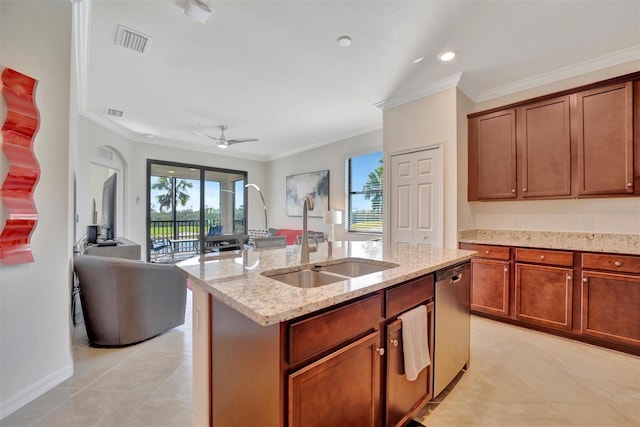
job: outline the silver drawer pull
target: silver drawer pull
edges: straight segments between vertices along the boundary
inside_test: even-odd
[[[621,262],[617,261],[613,264],[617,267],[620,267],[621,266]]]
[[[489,250],[485,250],[485,254],[489,255],[488,254],[491,252]]]
[[[545,259],[545,256],[544,255],[540,255],[540,259],[543,260]]]
[[[385,353],[385,349],[383,348],[376,348],[376,352],[378,352],[380,356],[383,356]]]
[[[586,282],[587,284],[588,280],[587,278],[583,278],[582,280],[585,284]]]
[[[398,341],[397,339],[393,339],[390,341],[393,346],[396,347],[398,346]]]
[[[633,185],[630,181],[628,184],[627,182],[627,187],[631,188]]]

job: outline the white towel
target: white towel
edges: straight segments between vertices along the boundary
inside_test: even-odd
[[[431,364],[429,352],[428,325],[427,312],[426,305],[421,305],[400,315],[399,318],[402,322],[403,353],[405,374],[408,381],[415,381],[422,370]]]

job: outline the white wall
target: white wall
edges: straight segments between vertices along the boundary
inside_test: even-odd
[[[458,178],[457,173],[458,167],[457,152],[458,148],[457,131],[457,89],[454,87],[384,111],[383,119],[384,149],[385,155],[413,148],[419,148],[442,143],[443,151],[443,238],[444,246],[452,248],[457,246],[457,204]],[[385,228],[390,225],[385,220]]]
[[[278,228],[302,229],[302,217],[287,217],[286,212],[285,202],[286,198],[286,176],[329,169],[329,209],[344,210],[346,197],[345,190],[345,161],[350,157],[382,151],[382,130],[376,130],[291,156],[269,162],[267,180],[268,192],[265,196],[269,215],[269,227]],[[380,236],[361,233],[346,233],[344,224],[335,226],[336,240],[360,240]],[[323,218],[310,217],[308,221],[309,230],[322,231],[328,234],[330,230],[330,226],[323,223]]]
[[[35,152],[41,166],[41,176],[36,188],[34,198],[38,213],[38,224],[30,239],[35,262],[16,266],[0,266],[0,418],[4,417],[70,376],[73,370],[70,342],[71,250],[69,206],[72,202],[69,191],[72,185],[69,178],[69,109],[71,33],[71,3],[67,1],[47,1],[1,0],[0,5],[0,66],[12,68],[40,80],[35,95],[41,118],[41,126],[35,138]],[[4,102],[0,102],[0,116],[3,121],[7,110]],[[0,175],[2,182],[7,172],[4,158]]]
[[[640,234],[640,197],[606,198],[600,199],[532,201],[490,202],[470,202],[470,216],[469,226],[462,228],[515,229],[561,231],[629,233]],[[507,96],[476,104],[475,111],[482,111],[492,108],[567,89],[637,71],[639,65],[637,61],[627,63],[605,69]]]

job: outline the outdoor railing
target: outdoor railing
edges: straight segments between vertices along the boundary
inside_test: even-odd
[[[152,239],[167,239],[175,242],[172,249],[174,253],[189,252],[197,252],[199,238],[201,234],[200,232],[200,220],[180,220],[176,221],[166,220],[161,221],[151,221],[150,228],[150,235]],[[242,220],[234,220],[234,230],[223,230],[223,234],[244,234],[244,224]],[[201,233],[206,235],[211,227],[220,225],[217,220],[204,220],[205,233]]]

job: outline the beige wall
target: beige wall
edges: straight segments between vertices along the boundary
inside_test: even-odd
[[[382,151],[382,130],[378,130],[349,138],[311,150],[269,162],[268,166],[267,187],[269,192],[265,196],[269,214],[269,227],[298,229],[302,228],[302,219],[298,217],[287,217],[285,204],[286,196],[285,185],[287,176],[302,173],[324,170],[329,170],[330,183],[329,208],[343,210],[345,206],[345,161],[350,157]],[[364,234],[345,233],[344,224],[335,226],[336,240],[360,240],[380,236]],[[312,218],[308,220],[309,229],[329,233],[330,227],[324,224],[322,218]]]
[[[35,263],[0,267],[0,420],[72,375],[73,369],[70,338],[71,262],[71,223],[70,206],[72,202],[69,158],[70,154],[69,120],[70,98],[71,26],[71,3],[67,1],[44,1],[2,0],[0,4],[0,68],[9,67],[35,78],[39,81],[36,91],[36,100],[40,113],[41,124],[34,142],[34,149],[41,168],[41,176],[33,194],[38,213],[38,223],[31,237],[31,246]],[[3,181],[7,171],[6,160],[1,153],[0,180]],[[0,101],[0,118],[7,116],[4,102]]]
[[[640,234],[640,197],[616,198],[573,200],[530,201],[500,202],[470,202],[470,215],[467,228],[514,229],[561,231],[628,233]],[[582,85],[599,81],[629,73],[639,71],[640,65],[635,61],[540,87],[480,103],[475,106],[475,111],[480,111]]]
[[[390,155],[410,149],[419,148],[441,144],[442,148],[443,168],[443,238],[444,246],[452,248],[457,245],[458,163],[457,88],[450,88],[430,96],[383,111],[383,144],[385,155]],[[385,230],[390,226],[385,218]]]

